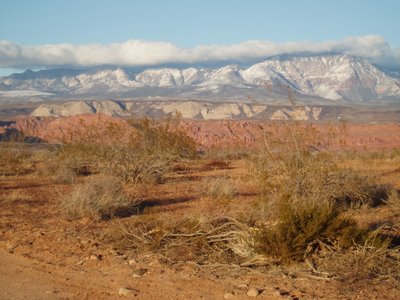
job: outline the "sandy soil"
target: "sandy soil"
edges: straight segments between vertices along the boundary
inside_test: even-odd
[[[259,299],[400,299],[400,291],[389,284],[365,282],[344,283],[337,281],[324,281],[311,278],[302,265],[284,270],[271,268],[267,270],[244,268],[222,265],[200,265],[189,261],[171,262],[160,256],[150,253],[133,254],[129,251],[119,251],[109,242],[103,238],[103,233],[115,224],[111,221],[92,222],[91,220],[69,221],[64,217],[58,208],[58,198],[72,187],[68,185],[55,184],[48,178],[41,178],[30,174],[21,176],[5,176],[0,178],[0,194],[16,195],[0,202],[0,299],[116,299],[120,298],[135,299],[225,299],[248,299],[247,292],[252,288],[257,289]],[[146,192],[149,199],[157,197],[152,209],[148,212],[149,217],[168,218],[176,218],[196,213],[211,215],[223,209],[227,211],[246,209],[255,197],[251,185],[241,184],[238,198],[233,203],[220,205],[198,192],[204,178],[211,179],[228,173],[235,177],[239,177],[247,171],[242,161],[232,161],[228,168],[225,166],[209,167],[215,165],[207,161],[201,161],[184,172],[170,176],[165,184],[159,185]],[[378,170],[384,179],[399,180],[399,174],[383,174],[396,169],[389,164],[383,169]],[[120,287],[131,289],[126,296],[119,296]]]

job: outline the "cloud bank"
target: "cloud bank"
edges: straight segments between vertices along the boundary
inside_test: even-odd
[[[276,43],[269,41],[253,40],[231,45],[199,45],[192,48],[181,48],[171,43],[136,40],[130,40],[121,43],[103,44],[84,44],[80,45],[64,44],[51,44],[31,46],[18,44],[10,41],[0,41],[0,68],[47,68],[64,66],[79,67],[91,67],[105,65],[114,65],[131,67],[176,64],[191,64],[235,61],[245,63],[264,59],[270,56],[286,54],[293,54],[300,53],[304,54],[337,53],[359,56],[369,59],[374,63],[383,67],[400,68],[400,49],[393,49],[381,36],[369,35],[370,36],[350,37],[337,41],[315,42],[298,42]]]

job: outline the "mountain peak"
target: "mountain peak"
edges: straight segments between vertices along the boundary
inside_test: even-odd
[[[86,70],[64,69],[43,70],[35,72],[28,70],[20,74],[14,74],[0,79],[0,89],[7,90],[36,90],[50,92],[60,98],[65,97],[120,97],[129,98],[153,96],[157,97],[225,100],[230,99],[248,99],[249,95],[257,98],[262,102],[279,101],[287,101],[287,87],[291,87],[296,97],[300,98],[305,101],[332,101],[363,102],[392,100],[397,102],[400,97],[400,88],[398,80],[373,66],[368,60],[354,56],[339,54],[329,53],[322,55],[288,55],[271,57],[261,62],[245,68],[235,64],[231,64],[218,68],[205,69],[192,67],[183,69],[175,68],[151,68],[138,72],[131,72],[122,67],[106,67]]]

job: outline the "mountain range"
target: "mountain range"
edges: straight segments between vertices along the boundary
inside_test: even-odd
[[[51,69],[39,71],[27,71],[0,78],[0,99],[18,98],[41,99],[102,99],[106,98],[123,99],[158,99],[224,101],[236,101],[287,104],[307,103],[312,104],[365,103],[400,103],[400,82],[399,78],[378,68],[365,59],[347,55],[324,55],[304,56],[303,55],[273,57],[250,66],[228,65],[217,68],[190,67],[186,68],[152,68],[136,71],[120,67],[107,67],[80,70],[72,69]]]

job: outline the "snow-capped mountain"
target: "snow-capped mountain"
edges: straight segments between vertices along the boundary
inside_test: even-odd
[[[377,68],[365,59],[346,55],[318,55],[309,56],[274,57],[248,67],[243,67],[236,65],[229,65],[219,68],[152,68],[139,72],[133,72],[123,68],[109,68],[86,70],[59,69],[34,72],[29,70],[19,74],[14,74],[0,79],[0,97],[7,97],[7,91],[34,90],[48,93],[53,98],[117,97],[122,98],[165,97],[218,100],[245,99],[254,99],[265,102],[274,101],[286,101],[289,93],[298,101],[364,102],[385,101],[400,101],[400,80]]]
[[[360,58],[342,55],[336,56],[300,57],[289,59],[271,59],[262,63],[265,67],[281,75],[291,83],[294,88],[307,94],[314,94],[327,99],[336,100],[344,99],[355,101],[375,100],[383,97],[394,96],[398,96],[400,91],[400,84],[393,78],[388,76],[364,59]]]

